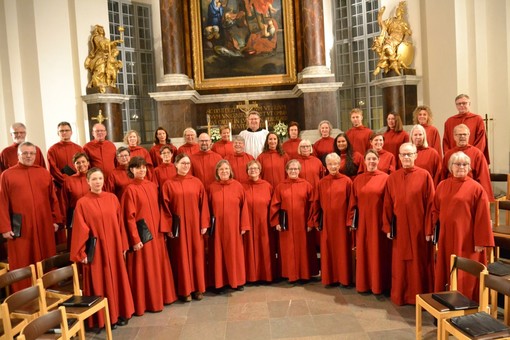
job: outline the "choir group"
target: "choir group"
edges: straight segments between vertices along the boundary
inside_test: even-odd
[[[398,113],[387,114],[387,130],[379,134],[364,126],[362,110],[354,109],[349,113],[353,128],[332,138],[332,123],[323,120],[319,125],[320,138],[312,145],[309,140],[299,138],[299,125],[295,121],[288,124],[288,140],[282,143],[276,134],[260,127],[260,115],[253,111],[247,117],[248,128],[231,140],[229,126],[220,127],[221,139],[213,144],[207,132],[197,136],[193,128],[184,129],[184,144],[176,149],[163,126],[158,128],[150,152],[140,146],[140,135],[134,129],[126,133],[123,146],[118,148],[106,139],[107,131],[103,124],[93,125],[93,140],[81,147],[71,141],[71,125],[65,121],[58,125],[59,142],[49,149],[47,155],[49,173],[41,149],[26,140],[26,127],[20,123],[12,124],[11,131],[14,143],[0,153],[0,231],[7,242],[8,261],[11,269],[19,268],[56,254],[56,244],[67,243],[73,261],[81,263],[84,294],[108,297],[112,324],[124,325],[132,315],[143,315],[145,311],[158,312],[179,298],[184,301],[201,300],[209,287],[219,294],[226,289],[242,290],[247,282],[270,282],[284,278],[291,282],[303,283],[315,277],[325,285],[355,286],[358,292],[389,293],[394,304],[414,304],[416,294],[445,289],[449,279],[449,259],[451,253],[486,263],[485,247],[494,246],[488,202],[493,199],[488,164],[487,139],[481,117],[469,111],[469,96],[460,94],[455,101],[459,113],[446,120],[442,143],[437,129],[431,124],[432,112],[427,106],[420,106],[414,111],[415,124],[408,135]],[[476,300],[476,281],[461,277],[459,291]],[[10,225],[14,215],[23,217],[21,236],[16,238]],[[87,243],[91,237],[97,238],[94,258],[89,263]],[[13,288],[21,289],[30,283],[24,282]]]

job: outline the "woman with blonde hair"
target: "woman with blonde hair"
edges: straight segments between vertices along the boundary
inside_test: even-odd
[[[429,106],[421,105],[416,108],[413,113],[413,124],[420,124],[425,130],[429,146],[435,149],[440,157],[442,157],[441,140],[439,132],[437,128],[432,125],[432,112]]]

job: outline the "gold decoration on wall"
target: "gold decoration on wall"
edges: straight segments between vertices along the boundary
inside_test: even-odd
[[[123,27],[119,27],[120,37],[122,39],[112,41],[105,37],[105,33],[104,28],[100,25],[95,25],[89,41],[89,53],[84,63],[85,67],[89,72],[90,80],[86,87],[91,88],[98,88],[100,93],[105,93],[105,87],[116,87],[116,81],[118,72],[123,66],[122,62],[117,59],[120,52],[116,46],[123,42]]]
[[[96,117],[92,117],[91,120],[95,120],[100,124],[101,124],[109,118],[107,117],[102,115],[102,110],[99,110],[98,115]]]
[[[412,32],[409,23],[404,19],[406,2],[401,0],[395,11],[395,16],[385,20],[381,19],[386,9],[385,5],[381,8],[378,14],[378,23],[382,33],[374,40],[372,48],[379,56],[379,61],[373,75],[377,75],[382,71],[386,72],[393,70],[399,75],[401,75],[400,69],[408,69],[414,58],[414,47],[410,39]]]

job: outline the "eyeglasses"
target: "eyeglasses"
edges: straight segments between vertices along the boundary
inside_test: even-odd
[[[405,157],[411,157],[416,154],[414,153],[400,153],[400,156]]]
[[[452,163],[458,167],[467,167],[471,164],[468,163]]]
[[[470,134],[464,133],[456,133],[455,136],[464,137],[466,137]]]
[[[301,169],[297,168],[289,168],[286,170],[291,171],[298,171]]]
[[[105,130],[94,130],[94,132],[99,133],[103,133],[107,131]]]
[[[69,129],[65,129],[57,131],[60,133],[64,133],[71,132],[71,130]]]
[[[249,167],[248,170],[251,171],[256,171],[261,169],[257,167],[256,167]]]
[[[16,135],[25,135],[26,133],[26,131],[21,131],[23,132],[11,132],[11,134]]]
[[[300,148],[311,148],[311,146],[309,145],[304,145],[300,146]]]
[[[22,152],[21,155],[25,157],[34,156],[36,155],[36,152]]]
[[[129,154],[120,154],[116,156],[119,158],[126,158],[130,156]]]
[[[210,140],[199,140],[199,143],[205,143],[210,142]]]
[[[457,102],[456,105],[459,106],[464,105],[464,106],[469,104],[469,102]]]

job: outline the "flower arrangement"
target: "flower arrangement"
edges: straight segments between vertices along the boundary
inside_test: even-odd
[[[287,134],[288,126],[280,121],[274,127],[274,133],[278,136],[280,140],[284,140],[282,139],[287,136]]]
[[[220,140],[221,138],[221,136],[219,128],[211,128],[210,132],[211,136],[210,135],[211,140],[213,143]]]

